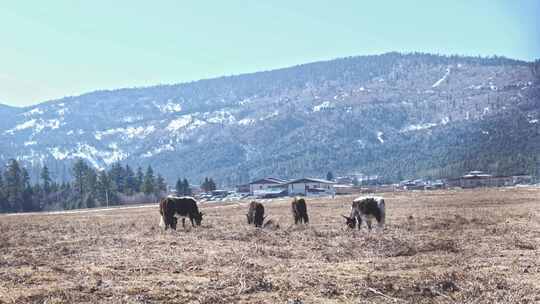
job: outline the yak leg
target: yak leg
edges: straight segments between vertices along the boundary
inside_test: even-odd
[[[308,216],[306,212],[303,217],[303,220],[304,224],[308,224],[309,222]]]
[[[159,226],[162,228],[166,229],[165,220],[163,215],[160,216],[160,221]]]
[[[165,222],[165,229],[166,231],[168,227],[169,227],[175,230],[176,228],[174,224],[174,216],[167,216]]]
[[[382,231],[384,229],[385,223],[385,213],[383,212],[380,217],[378,221],[378,228]]]
[[[185,230],[185,217],[182,217],[182,225]]]
[[[369,215],[365,215],[367,216],[364,216],[364,219],[366,223],[366,225],[369,231],[371,231],[372,228],[371,223],[371,217]]]

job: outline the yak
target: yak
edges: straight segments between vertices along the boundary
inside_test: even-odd
[[[302,198],[294,198],[294,199],[291,204],[292,213],[294,220],[295,224],[302,223],[307,224],[309,221],[306,204],[305,200]]]
[[[185,229],[185,218],[189,217],[193,227],[195,227],[195,225],[200,226],[202,221],[203,213],[198,211],[197,202],[194,198],[190,197],[167,197],[160,200],[160,211],[161,219],[160,226],[164,226],[165,230],[169,227],[176,231],[177,222],[177,218],[174,216],[177,214],[182,217],[182,225]]]
[[[379,229],[383,229],[385,224],[385,202],[383,198],[379,197],[360,197],[353,200],[350,216],[341,215],[346,219],[346,225],[354,229],[358,224],[358,229],[361,229],[362,222],[365,221],[367,226],[370,231],[371,229],[371,218],[375,218],[377,221]]]
[[[246,214],[248,225],[254,224],[256,228],[257,227],[261,227],[265,218],[264,215],[264,207],[260,202],[252,201],[249,205],[248,213]]]

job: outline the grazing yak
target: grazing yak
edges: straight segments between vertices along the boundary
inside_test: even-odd
[[[292,209],[292,213],[294,220],[295,224],[302,223],[307,224],[309,221],[306,204],[305,200],[302,198],[294,198],[294,199],[291,204]]]
[[[256,228],[257,227],[261,227],[265,218],[264,215],[264,207],[261,203],[254,201],[252,201],[249,205],[248,213],[246,215],[248,224],[254,224]]]
[[[375,218],[377,221],[379,229],[384,229],[385,219],[385,203],[383,198],[379,197],[359,197],[354,200],[352,204],[351,212],[350,216],[342,215],[346,220],[346,225],[351,228],[355,228],[357,224],[359,229],[361,229],[362,222],[365,221],[367,226],[370,231],[371,229],[371,218]]]
[[[185,229],[185,218],[189,217],[193,227],[202,225],[201,224],[203,213],[198,211],[197,203],[195,199],[191,197],[167,197],[160,200],[160,210],[161,220],[160,225],[166,229],[170,227],[176,231],[177,219],[175,216],[177,214],[182,217],[182,225]]]

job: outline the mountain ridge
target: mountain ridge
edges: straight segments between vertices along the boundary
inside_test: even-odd
[[[21,107],[7,104],[0,102],[0,107],[3,106],[20,109],[30,109],[40,105],[73,99],[93,94],[110,93],[122,91],[151,89],[161,87],[172,87],[192,84],[194,83],[211,81],[246,76],[251,76],[258,74],[277,72],[314,65],[330,63],[335,61],[348,60],[360,58],[393,55],[397,55],[404,56],[411,55],[432,56],[446,58],[449,60],[462,59],[466,61],[477,61],[481,60],[496,61],[502,61],[511,65],[524,65],[531,64],[536,60],[530,61],[495,55],[487,56],[477,56],[453,54],[447,55],[418,52],[400,52],[392,51],[380,54],[359,55],[340,57],[309,62],[284,67],[272,68],[265,70],[212,77],[198,79],[189,81],[172,83],[158,84],[143,86],[123,87],[111,89],[100,89],[92,90],[78,94],[60,97],[42,101],[38,103]]]
[[[535,137],[538,132],[538,77],[533,63],[499,57],[485,58],[477,57],[443,56],[420,53],[402,54],[393,52],[380,55],[351,57],[305,64],[274,70],[200,80],[186,83],[114,90],[101,90],[54,100],[23,108],[12,115],[1,115],[4,122],[0,124],[0,161],[14,157],[38,167],[47,163],[58,180],[70,175],[59,162],[68,162],[80,156],[97,167],[107,167],[116,161],[127,162],[133,165],[153,165],[166,175],[169,181],[185,176],[196,180],[208,176],[219,178],[226,184],[242,183],[252,178],[272,174],[290,177],[305,175],[322,175],[329,171],[343,172],[364,171],[394,179],[403,176],[432,173],[448,165],[434,160],[445,157],[433,154],[413,168],[384,169],[385,160],[372,151],[384,151],[387,159],[399,159],[408,148],[402,145],[412,136],[429,146],[446,144],[442,138],[435,140],[429,134],[464,124],[480,128],[474,124],[479,121],[514,120],[504,114],[514,111],[527,123],[523,130],[532,130]],[[526,139],[518,134],[529,162],[537,157],[536,147],[526,148]],[[420,169],[423,163],[431,163],[432,168]],[[462,167],[446,173],[451,175],[466,168]],[[339,156],[338,150],[346,151],[344,157]],[[451,156],[448,161],[459,161]]]

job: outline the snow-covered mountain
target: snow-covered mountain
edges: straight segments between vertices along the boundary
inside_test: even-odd
[[[452,174],[469,166],[466,162],[473,160],[484,169],[504,170],[494,163],[510,164],[508,170],[521,170],[510,165],[518,152],[531,163],[539,156],[539,134],[540,86],[534,64],[501,58],[447,57],[425,54],[407,54],[390,53],[382,55],[354,57],[302,65],[278,70],[198,81],[184,84],[102,91],[45,102],[35,106],[23,108],[0,106],[0,161],[16,158],[37,168],[46,163],[58,179],[68,177],[67,163],[80,156],[96,167],[104,168],[118,161],[132,165],[151,165],[171,180],[184,176],[197,181],[205,176],[212,176],[228,184],[244,182],[251,178],[272,174],[285,177],[304,175],[322,175],[328,171],[343,172],[362,171],[394,178],[411,175],[435,175]],[[514,146],[506,146],[510,139]]]

